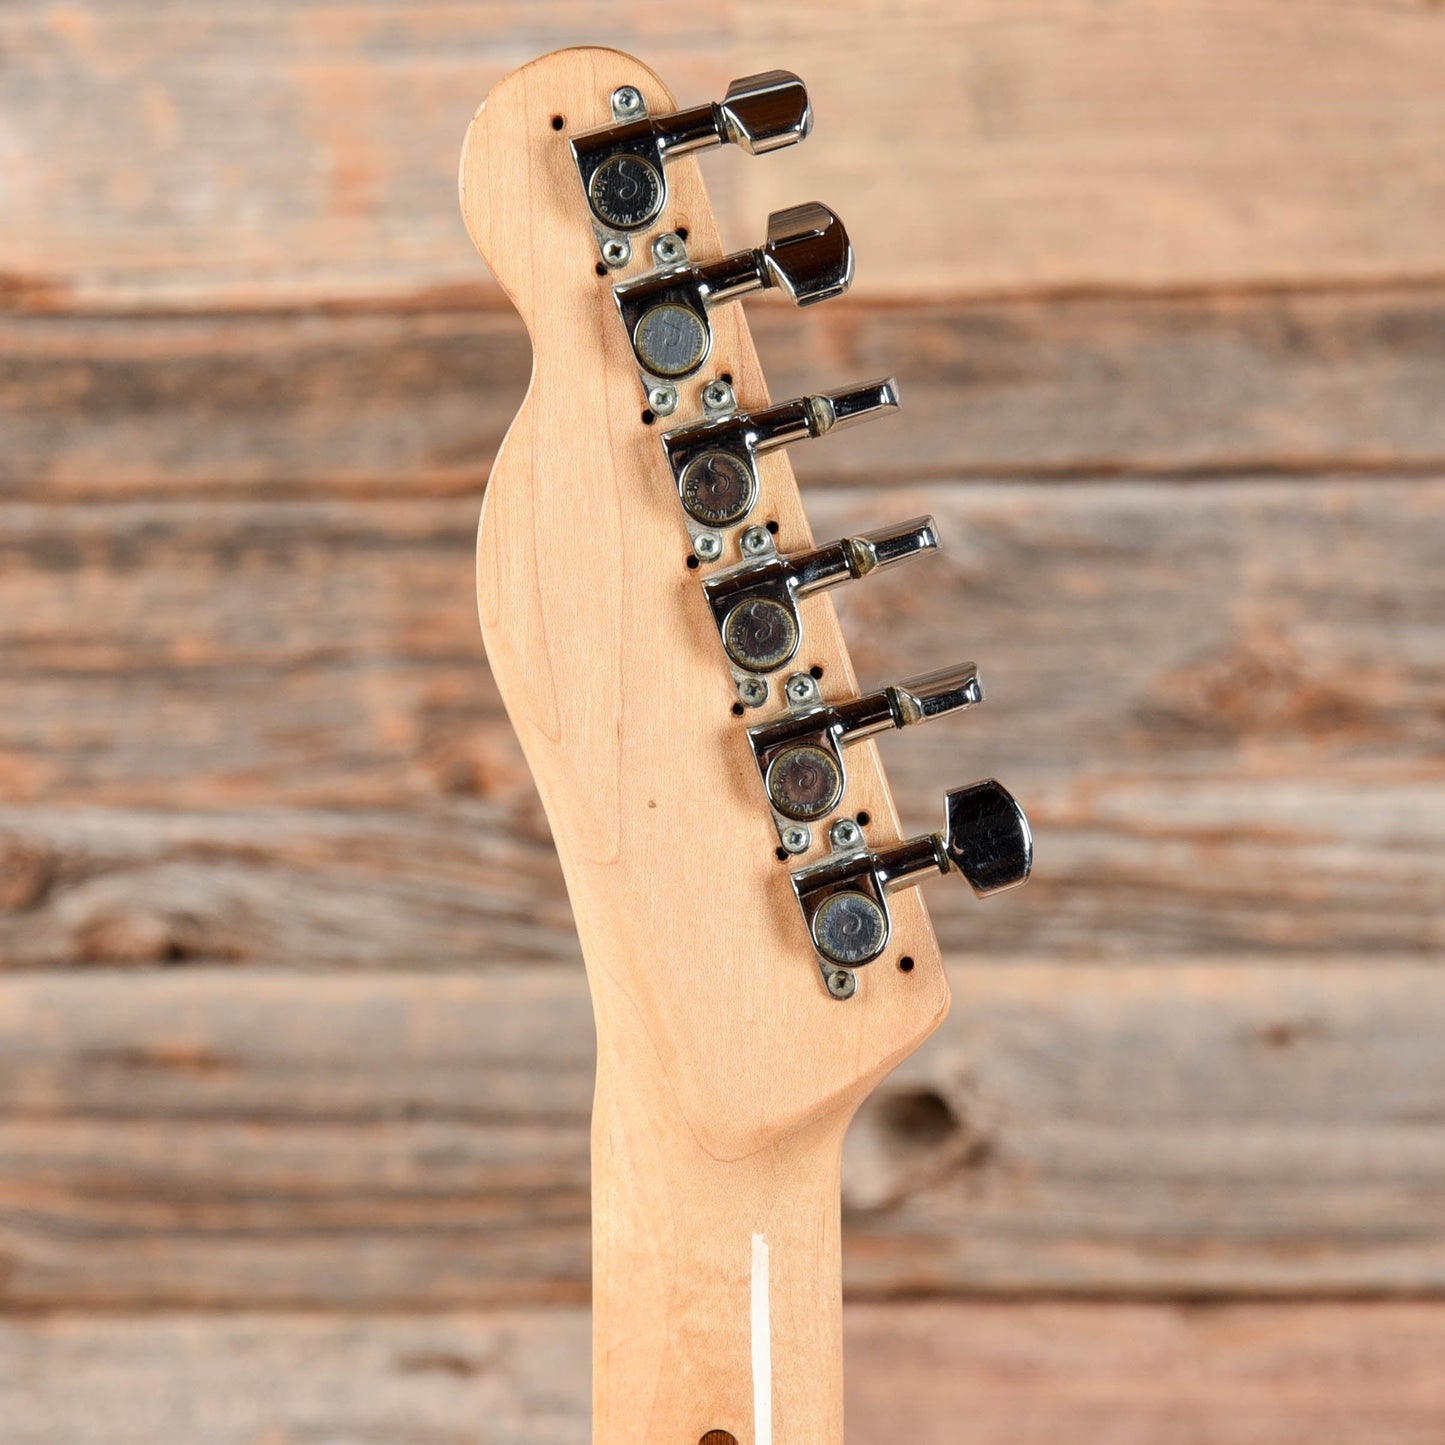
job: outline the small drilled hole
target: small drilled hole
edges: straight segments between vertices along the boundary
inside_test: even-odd
[[[694,555],[689,555],[686,559],[686,566],[691,570],[696,570],[700,565],[700,561],[698,557]]]
[[[856,821],[859,826],[867,826],[871,821],[871,815],[866,811],[860,811],[856,816]]]
[[[790,855],[785,847],[779,846],[775,851],[777,859],[781,862],[786,862]]]
[[[809,668],[809,675],[815,680],[820,680],[824,675],[824,667],[816,664]]]
[[[681,240],[685,242],[688,238],[689,234],[688,228],[684,226],[680,226],[675,229],[674,234]]]
[[[914,959],[910,956],[905,955],[899,959],[898,968],[905,973],[912,971],[915,965]]]
[[[779,525],[776,520],[769,519],[766,524],[766,528],[769,533],[773,535],[777,535],[780,529]]]
[[[739,717],[743,716],[746,710],[744,705],[740,702],[732,704],[731,711],[733,715]]]
[[[608,275],[608,268],[604,263],[599,261],[595,265],[595,272],[600,277]]]
[[[554,131],[561,131],[565,125],[565,119],[562,115],[558,114],[552,117],[551,121],[551,125]]]
[[[729,372],[724,371],[720,375],[720,380],[729,385],[732,385],[733,381],[733,375]]]
[[[699,1445],[738,1445],[736,1437],[726,1430],[710,1430],[700,1438]]]
[[[654,412],[649,408],[642,410],[641,416],[641,420],[644,425],[652,425],[656,419]]]

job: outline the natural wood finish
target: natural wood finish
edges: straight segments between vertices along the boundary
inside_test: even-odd
[[[589,1283],[588,1136],[594,1033],[580,967],[503,964],[475,974],[306,977],[274,970],[181,969],[153,974],[40,975],[0,979],[0,1308],[151,1307],[437,1308],[585,1300]],[[940,1032],[865,1102],[848,1138],[843,1167],[845,1286],[855,1296],[935,1293],[1160,1296],[1445,1294],[1445,1140],[1437,1102],[1445,1093],[1445,977],[1431,964],[1307,960],[1268,964],[959,964],[950,971],[958,1006]]]
[[[779,397],[846,380],[896,372],[905,398],[902,417],[793,454],[803,482],[874,487],[900,477],[1062,476],[1445,470],[1445,290],[1403,287],[1377,291],[952,302],[870,307],[851,298],[807,311],[756,305],[749,316],[773,393]],[[430,312],[122,318],[0,315],[0,486],[8,496],[78,499],[272,494],[279,501],[319,494],[475,496],[524,390],[531,357],[520,320],[509,311],[449,310]]]
[[[820,132],[794,156],[708,158],[708,174],[730,244],[756,241],[766,209],[813,194],[840,207],[861,241],[860,292],[918,297],[1035,288],[1438,278],[1444,273],[1445,23],[1430,1],[1298,4],[1072,0],[1021,10],[1014,0],[866,0],[841,6],[822,0],[744,0],[703,8],[620,0],[597,9],[551,0],[499,0],[483,6],[320,0],[240,7],[203,0],[161,10],[103,0],[12,0],[0,15],[0,52],[6,57],[7,223],[0,234],[3,294],[14,306],[61,309],[376,304],[482,290],[484,282],[455,226],[447,164],[479,94],[524,58],[559,45],[604,39],[644,54],[688,102],[717,98],[731,76],[792,63],[814,93]]]
[[[865,1093],[942,1020],[948,985],[918,890],[893,896],[890,956],[913,955],[917,968],[901,978],[882,959],[843,1006],[825,990],[763,799],[714,623],[694,571],[677,495],[612,297],[613,276],[596,274],[597,246],[565,135],[608,122],[610,93],[631,83],[659,114],[676,104],[652,71],[617,51],[576,48],[528,64],[492,90],[469,130],[461,161],[461,207],[470,234],[527,324],[535,357],[530,387],[489,478],[478,543],[477,597],[488,657],[551,822],[588,970],[599,1044],[593,1119],[594,1441],[670,1444],[726,1428],[744,1445],[794,1437],[842,1445],[838,1173],[843,1130]],[[766,405],[769,395],[739,306],[714,308],[706,373],[680,385],[680,416],[701,415],[700,388],[726,371],[743,409]],[[670,164],[668,203],[656,230],[686,229],[696,254],[718,255],[722,244],[694,159]],[[784,553],[812,543],[786,457],[777,452],[761,465],[757,515],[773,521]],[[825,669],[824,695],[842,698],[857,689],[832,607],[820,596],[802,604],[809,656]],[[849,806],[873,814],[870,842],[881,848],[900,837],[897,819],[871,743],[850,756]]]
[[[1445,1309],[1429,1303],[1206,1307],[1107,1304],[918,1304],[850,1306],[844,1316],[849,1354],[849,1440],[859,1445],[1054,1445],[1068,1440],[1138,1445],[1437,1445],[1445,1419],[1439,1359],[1445,1350]],[[303,1315],[60,1316],[0,1324],[0,1407],[8,1445],[280,1445],[313,1438],[399,1445],[578,1445],[587,1438],[587,1316],[572,1310],[481,1315],[319,1317]]]

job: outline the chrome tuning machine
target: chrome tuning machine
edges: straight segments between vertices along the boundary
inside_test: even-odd
[[[898,407],[897,382],[890,377],[823,393],[796,398],[751,413],[738,412],[693,423],[666,433],[662,439],[684,508],[695,523],[710,529],[739,523],[754,506],[758,488],[757,457],[804,438],[817,437]]]
[[[842,222],[829,208],[819,203],[808,203],[770,214],[766,244],[701,264],[683,260],[612,288],[638,362],[645,372],[664,381],[675,381],[698,370],[711,350],[710,307],[764,288],[781,288],[797,305],[810,305],[845,293],[852,281],[854,252]]]
[[[708,579],[702,585],[733,666],[745,673],[766,674],[783,666],[795,656],[803,633],[797,602],[807,595],[937,549],[936,524],[931,516],[841,539],[802,553],[769,556]]]
[[[758,155],[802,141],[811,129],[812,114],[804,82],[788,71],[776,70],[732,81],[722,102],[705,104],[650,118],[639,90],[624,85],[611,97],[614,123],[572,137],[571,147],[593,215],[603,227],[628,233],[645,227],[661,213],[666,203],[665,163],[676,156],[730,143]]]
[[[846,979],[835,983],[835,970],[858,968],[876,959],[887,946],[891,930],[887,895],[900,888],[915,885],[930,873],[960,872],[977,896],[983,897],[1019,885],[1028,878],[1032,861],[1032,840],[1027,820],[1017,802],[998,782],[989,780],[951,791],[946,795],[946,827],[942,832],[915,837],[893,847],[875,851],[859,846],[838,849],[828,859],[792,874],[793,885],[832,995],[850,997],[854,989]]]
[[[887,730],[906,727],[977,705],[984,699],[976,664],[964,663],[837,703],[805,708],[750,730],[748,735],[770,802],[781,818],[794,822],[813,823],[838,807],[847,786],[843,754],[845,746]]]

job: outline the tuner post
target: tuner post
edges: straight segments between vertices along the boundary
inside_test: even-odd
[[[722,102],[701,105],[650,118],[639,91],[625,86],[611,97],[614,123],[575,135],[569,143],[594,220],[609,231],[627,233],[642,229],[662,213],[667,201],[666,163],[676,157],[731,143],[752,154],[762,155],[804,140],[812,127],[812,112],[806,89],[799,77],[782,69],[733,80]]]
[[[896,379],[889,377],[787,401],[753,412],[735,412],[682,426],[664,434],[662,441],[685,511],[693,522],[709,528],[739,524],[754,507],[758,491],[757,458],[776,449],[898,410],[899,400]]]
[[[887,897],[894,891],[921,883],[931,873],[960,872],[977,896],[985,897],[1026,882],[1032,863],[1032,837],[1025,815],[1016,801],[997,781],[989,780],[950,791],[946,797],[946,826],[942,832],[917,836],[890,848],[875,851],[858,844],[838,847],[828,859],[792,874],[793,886],[831,996],[848,997],[830,982],[834,970],[859,968],[877,959],[886,950],[892,929]],[[856,826],[847,835],[858,838]]]
[[[647,375],[671,382],[693,374],[708,357],[712,340],[708,314],[710,307],[762,289],[779,288],[801,307],[846,293],[853,276],[853,249],[842,221],[827,207],[814,201],[770,215],[767,242],[761,247],[740,251],[703,264],[685,260],[615,286],[612,290],[639,365]]]

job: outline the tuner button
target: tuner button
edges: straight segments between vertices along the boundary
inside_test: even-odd
[[[886,945],[889,932],[888,916],[878,903],[863,892],[850,889],[832,893],[814,912],[811,927],[812,937],[818,950],[824,957],[844,966],[855,967],[875,959]]]
[[[709,526],[729,525],[744,517],[754,504],[756,487],[752,471],[745,461],[726,451],[712,449],[697,456],[685,466],[680,479],[680,492],[686,511],[698,521]]]
[[[780,751],[768,765],[765,781],[770,800],[779,813],[797,821],[813,821],[831,811],[841,798],[844,783],[842,770],[837,761],[825,748],[812,744],[803,744]]]
[[[948,792],[946,799],[946,832],[944,840],[948,860],[965,878],[977,896],[985,896],[1022,884],[1029,876],[1032,860],[1032,837],[1025,815],[1015,799],[997,781],[989,780]]]
[[[827,207],[814,201],[770,214],[768,222],[768,240],[759,253],[770,283],[782,289],[801,307],[844,294],[851,284],[853,272],[853,251],[843,222]]]
[[[660,171],[648,161],[634,154],[622,153],[609,158],[593,173],[588,188],[589,201],[600,220],[619,229],[630,230],[643,226],[661,211],[666,189]]]
[[[791,608],[769,597],[755,596],[741,601],[728,613],[723,625],[723,639],[726,650],[734,662],[745,670],[759,673],[771,671],[786,662],[796,651],[799,640],[799,627]]]
[[[735,80],[729,86],[724,100],[719,108],[727,140],[754,154],[762,154],[799,142],[807,137],[811,129],[812,115],[806,88],[796,75],[781,69]]]

